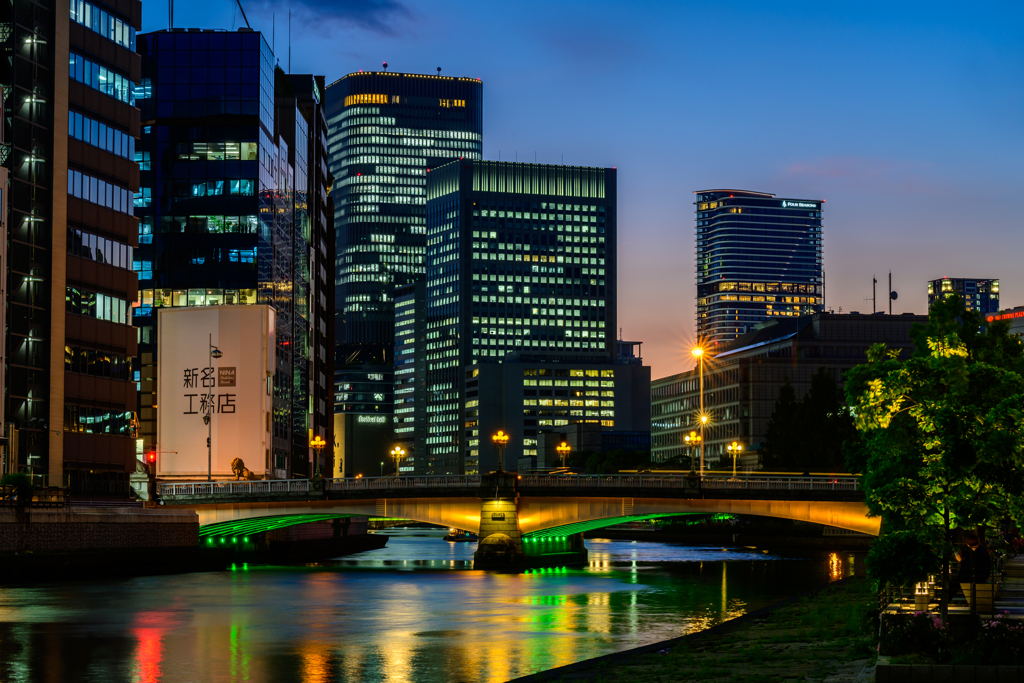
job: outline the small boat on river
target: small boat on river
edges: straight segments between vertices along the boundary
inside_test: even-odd
[[[444,538],[445,541],[454,542],[462,542],[477,541],[478,538],[477,534],[471,532],[450,528],[448,533]]]

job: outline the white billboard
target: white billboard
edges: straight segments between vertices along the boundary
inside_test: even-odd
[[[209,468],[214,478],[234,478],[231,463],[237,457],[256,475],[262,477],[271,473],[273,384],[275,366],[275,311],[267,305],[225,305],[158,309],[157,380],[157,475],[162,478],[205,480],[208,470],[207,436],[211,439]],[[220,352],[219,358],[211,354],[211,345]]]

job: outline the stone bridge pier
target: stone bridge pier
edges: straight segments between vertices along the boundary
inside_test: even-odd
[[[519,521],[519,497],[517,487],[518,476],[514,473],[493,473],[482,477],[482,491],[492,495],[481,495],[481,508],[477,550],[474,555],[474,568],[485,568],[555,566],[584,564],[589,560],[582,533],[575,534],[565,537],[547,539],[537,543],[525,544]]]
[[[478,547],[474,555],[474,568],[513,566],[525,563],[522,535],[519,524],[518,509],[517,474],[500,472],[482,476],[482,486],[481,505]],[[489,494],[493,490],[493,496]]]

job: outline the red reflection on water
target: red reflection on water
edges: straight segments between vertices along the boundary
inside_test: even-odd
[[[162,640],[164,634],[172,624],[166,613],[158,612],[141,612],[136,617],[132,632],[138,641],[135,653],[137,678],[138,683],[157,683],[160,679],[162,672],[163,645]]]

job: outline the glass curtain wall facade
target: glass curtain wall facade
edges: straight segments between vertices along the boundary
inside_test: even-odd
[[[426,240],[426,188],[428,171],[457,158],[478,159],[482,158],[482,84],[479,79],[384,72],[351,73],[328,86],[325,98],[329,132],[329,167],[336,180],[332,194],[335,206],[336,261],[335,268],[336,343],[335,410],[340,416],[334,423],[345,427],[345,442],[353,448],[338,454],[346,460],[346,471],[367,473],[378,465],[379,449],[392,438],[396,290],[424,279]]]
[[[327,175],[309,169],[323,161],[314,149],[323,142],[316,135],[316,107],[300,101],[289,77],[274,67],[274,57],[261,33],[244,30],[232,32],[189,29],[157,32],[138,36],[144,74],[138,95],[143,118],[142,135],[136,150],[143,180],[135,199],[140,245],[133,264],[142,284],[134,313],[140,341],[139,397],[144,447],[155,447],[157,409],[154,405],[157,356],[154,309],[167,306],[187,306],[269,304],[276,309],[276,373],[274,378],[273,449],[263,466],[277,477],[309,476],[312,465],[308,444],[315,414],[322,412],[320,426],[328,425],[328,408],[311,395],[311,384],[329,376],[323,339],[316,343],[312,331],[327,324],[326,302],[311,286],[328,261],[326,246],[316,243],[326,235],[322,207],[311,214],[310,193],[326,197]],[[311,190],[311,176],[323,186]],[[317,358],[324,359],[319,370],[312,369]]]
[[[539,361],[574,363],[608,363],[615,356],[616,300],[616,173],[614,169],[461,160],[432,171],[427,180],[427,269],[425,302],[426,470],[430,473],[474,473],[479,471],[480,430],[464,418],[464,368],[472,364]]]
[[[383,348],[389,357],[394,343],[394,288],[423,279],[425,260],[427,171],[457,158],[480,159],[482,154],[482,84],[478,79],[384,72],[351,73],[328,86],[326,95],[329,132],[329,168],[337,180],[333,189],[337,242],[336,295],[340,344],[372,344]]]
[[[699,339],[712,346],[730,341],[753,328],[759,322],[777,317],[796,316],[824,310],[822,222],[823,200],[780,199],[771,194],[739,190],[705,190],[696,192],[697,333]]]
[[[999,313],[999,280],[989,279],[942,278],[928,282],[927,291],[929,309],[935,301],[957,294],[960,296],[966,308],[984,314]]]
[[[52,2],[8,3],[1,35],[7,57],[0,62],[0,79],[4,92],[4,143],[0,149],[0,161],[9,172],[9,184],[3,187],[7,229],[6,316],[5,434],[7,442],[5,470],[31,473],[36,483],[70,487],[73,493],[128,495],[128,475],[135,470],[134,387],[126,378],[125,360],[135,355],[136,345],[127,304],[136,298],[136,278],[127,260],[138,234],[129,199],[138,186],[138,169],[128,152],[140,129],[133,89],[139,78],[139,59],[134,50],[135,31],[141,26],[141,2],[118,0],[108,3],[72,1],[69,5]]]

